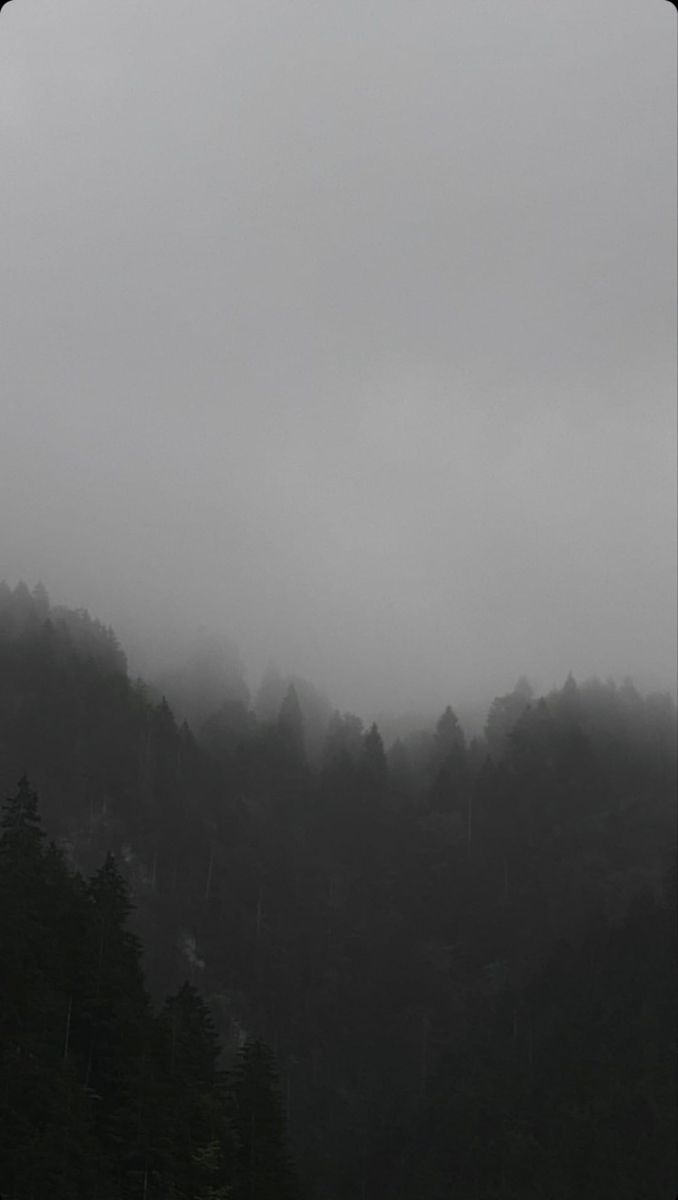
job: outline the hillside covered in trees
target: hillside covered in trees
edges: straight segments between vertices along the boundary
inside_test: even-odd
[[[0,1194],[14,1200],[53,1197],[327,1200],[444,1200],[670,1199],[676,1190],[675,1129],[676,712],[671,696],[639,694],[632,684],[568,679],[551,694],[535,697],[525,679],[490,705],[483,733],[470,740],[450,706],[432,724],[385,744],[378,726],[336,711],[305,681],[269,676],[253,704],[241,683],[172,679],[180,721],[163,695],[131,678],[115,635],[84,612],[52,607],[44,589],[0,585],[0,781],[6,801],[0,844],[0,1071]]]

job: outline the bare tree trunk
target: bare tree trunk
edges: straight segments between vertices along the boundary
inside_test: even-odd
[[[69,1046],[72,1009],[72,994],[69,999],[66,1022],[66,1026],[64,1043],[63,1060],[65,1062],[67,1061]]]
[[[98,999],[100,991],[103,957],[105,938],[105,928],[102,922],[101,931],[98,960],[95,999]],[[93,1036],[90,1041],[86,1071],[85,1082],[85,1087],[88,1087],[91,1070],[94,1040]]]
[[[254,1196],[256,1157],[255,1142],[256,1125],[255,1112],[253,1111],[250,1124],[251,1150],[250,1164],[251,1168],[249,1192],[251,1200],[254,1200]]]
[[[335,884],[334,877],[330,875],[328,886],[327,917],[326,930],[326,953],[329,954],[332,937],[332,913],[335,895]]]
[[[430,1029],[430,1023],[427,1013],[422,1016],[422,1033],[420,1059],[420,1097],[423,1098],[426,1092],[428,1051],[428,1044]]]
[[[170,1076],[174,1076],[176,1045],[176,1011],[173,1015],[172,1024],[172,1039],[171,1046],[170,1069]]]
[[[213,843],[210,846],[210,856],[205,888],[205,894],[204,896],[205,902],[208,902],[213,870],[213,860],[214,856],[213,849]]]

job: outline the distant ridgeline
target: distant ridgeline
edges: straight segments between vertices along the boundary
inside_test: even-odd
[[[305,682],[268,675],[253,706],[245,689],[223,688],[213,671],[201,695],[199,671],[169,680],[195,722],[178,724],[166,699],[129,675],[114,634],[84,612],[51,607],[44,588],[0,587],[0,784],[8,797],[0,845],[1,1195],[16,1200],[55,1197],[201,1198],[304,1195],[310,1200],[432,1200],[452,1194],[482,1200],[596,1200],[670,1196],[675,1190],[675,863],[676,712],[670,696],[640,695],[631,683],[574,682],[538,699],[524,680],[490,706],[483,734],[469,740],[451,707],[432,726],[404,734],[391,745],[351,713],[333,713]],[[285,1146],[285,1120],[300,1178],[293,1178]],[[50,846],[40,832],[34,789],[38,792]]]

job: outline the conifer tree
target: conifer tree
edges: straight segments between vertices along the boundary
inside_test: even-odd
[[[277,726],[287,752],[297,761],[303,761],[305,754],[303,720],[301,708],[295,687],[291,684],[281,705],[278,717]]]
[[[388,766],[382,739],[377,724],[373,723],[363,739],[360,765],[363,776],[373,790],[379,792],[385,788],[388,775]]]
[[[69,1051],[73,995],[73,935],[78,933],[77,908],[82,913],[83,893],[53,843],[44,851],[37,796],[24,776],[15,795],[7,801],[1,822],[0,855],[0,1190],[19,1200],[45,1195],[61,1200],[91,1195],[97,1157],[86,1097]]]
[[[248,1039],[242,1047],[234,1074],[235,1124],[239,1142],[236,1200],[295,1200],[298,1192],[286,1142],[285,1122],[274,1056],[269,1047],[259,1039]]]
[[[177,993],[167,998],[161,1017],[164,1040],[163,1075],[164,1079],[166,1120],[172,1148],[172,1177],[177,1191],[188,1193],[189,1186],[201,1187],[203,1193],[212,1189],[215,1196],[228,1185],[232,1177],[234,1149],[232,1133],[227,1111],[227,1097],[225,1076],[218,1066],[220,1047],[211,1014],[196,989],[186,981]]]
[[[144,1147],[131,1149],[140,1139],[143,1143],[147,1113],[144,1109],[149,1062],[150,1003],[143,982],[140,943],[126,926],[132,908],[126,885],[112,855],[108,854],[106,860],[90,882],[88,892],[92,913],[90,944],[90,968],[87,993],[83,1006],[83,1021],[87,1036],[85,1084],[97,1098],[97,1131],[114,1175],[122,1182],[130,1170],[138,1171],[140,1158],[145,1160]]]
[[[44,836],[38,811],[38,795],[31,787],[25,773],[19,781],[16,794],[5,802],[1,823],[2,837],[0,852],[8,863],[18,864],[20,860],[35,861],[41,855]]]

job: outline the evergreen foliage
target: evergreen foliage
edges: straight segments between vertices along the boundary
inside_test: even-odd
[[[303,761],[305,755],[303,717],[295,687],[291,684],[281,705],[277,721],[277,727],[286,750],[293,760]]]
[[[154,1014],[143,982],[141,942],[126,926],[132,907],[125,882],[111,853],[89,882],[70,869],[54,843],[44,849],[36,796],[25,776],[4,806],[0,844],[0,965],[0,1194],[10,1200],[34,1200],[37,1196],[109,1200],[172,1197],[178,1200],[243,1200],[252,1193],[241,1167],[243,1150],[236,1138],[231,1113],[239,1104],[218,1064],[221,1051],[212,1018],[198,991],[187,982]],[[269,1119],[263,1075],[254,1101],[261,1113],[256,1175],[282,1179],[281,1164],[288,1163],[283,1118],[279,1112],[268,1165],[263,1134]]]
[[[234,1070],[235,1125],[238,1137],[237,1174],[239,1195],[255,1200],[294,1200],[298,1194],[286,1140],[285,1123],[274,1057],[269,1047],[259,1039],[247,1039],[240,1052]]]
[[[315,722],[311,748],[308,695],[271,675],[253,713],[244,698],[222,697],[200,731],[178,724],[171,706],[130,681],[115,636],[86,614],[53,608],[43,589],[0,587],[0,787],[11,794],[2,814],[0,844],[0,1192],[5,1200],[244,1200],[303,1195],[320,1200],[427,1200],[464,1195],[479,1200],[662,1199],[675,1192],[675,856],[676,712],[670,696],[641,695],[631,683],[568,680],[548,695],[535,698],[525,680],[490,706],[484,734],[468,743],[453,711],[385,747],[379,730],[349,713]]]

